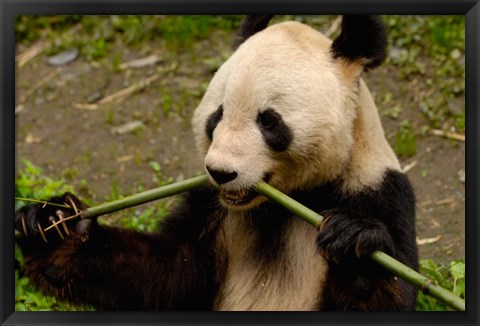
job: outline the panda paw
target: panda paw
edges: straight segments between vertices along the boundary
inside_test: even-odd
[[[338,264],[352,262],[359,258],[379,250],[391,255],[394,253],[394,243],[385,224],[377,219],[372,218],[363,214],[341,209],[334,209],[324,213],[325,219],[321,225],[320,232],[317,238],[317,247],[321,254],[328,260]]]
[[[81,220],[79,216],[80,212],[88,208],[87,206],[71,193],[65,193],[64,195],[51,198],[47,200],[48,204],[38,203],[24,206],[15,212],[15,228],[23,234],[23,240],[33,240],[38,243],[39,242],[50,243],[65,238],[74,234],[81,235],[87,233],[92,221],[89,219]],[[70,206],[69,208],[52,205],[50,203]]]

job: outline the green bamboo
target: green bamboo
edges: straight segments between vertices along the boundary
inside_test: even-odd
[[[430,295],[454,309],[460,311],[465,311],[465,301],[463,300],[453,293],[435,284],[435,282],[405,265],[392,257],[381,251],[376,251],[369,256],[372,259],[396,275],[417,286],[425,293]]]
[[[101,204],[97,206],[86,208],[79,217],[84,218],[91,218],[96,217],[121,210],[170,196],[182,193],[183,192],[196,189],[207,183],[208,178],[205,174],[185,180],[149,190],[120,199],[114,201]],[[15,239],[23,238],[24,234],[15,229]],[[51,205],[52,203],[40,201],[42,203],[46,203],[46,205]],[[23,198],[19,198],[18,200],[23,200]],[[69,208],[71,207],[67,206],[65,207]]]
[[[369,257],[390,271],[394,274],[419,287],[424,293],[428,294],[456,310],[465,311],[465,301],[460,298],[453,293],[435,284],[435,282],[405,265],[394,258],[380,251],[375,251]],[[272,199],[282,205],[296,215],[302,218],[317,228],[320,226],[324,218],[320,215],[308,208],[264,182],[260,182],[257,186],[258,191],[265,196]]]
[[[206,175],[201,175],[186,180],[149,190],[110,202],[104,203],[94,207],[90,207],[84,211],[81,218],[91,218],[121,210],[152,201],[181,193],[187,191],[196,189],[205,184],[208,179]]]

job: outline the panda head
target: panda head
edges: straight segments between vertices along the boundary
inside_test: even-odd
[[[384,26],[378,18],[367,16],[344,16],[342,23],[342,30],[338,38],[332,42],[322,34],[307,26],[297,22],[286,22],[277,24],[260,31],[250,31],[241,38],[246,39],[216,73],[194,114],[192,122],[196,144],[205,161],[205,169],[211,180],[220,190],[220,202],[230,209],[251,209],[266,199],[253,190],[256,183],[263,180],[282,191],[288,193],[294,190],[305,190],[339,178],[348,162],[354,138],[352,130],[356,114],[355,105],[361,71],[380,65],[385,56],[386,40]]]

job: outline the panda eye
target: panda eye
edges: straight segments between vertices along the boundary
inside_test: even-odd
[[[260,113],[259,112],[256,121],[262,134],[263,138],[270,148],[275,151],[281,152],[286,150],[293,139],[293,133],[284,121],[281,115],[273,109],[270,108]]]
[[[207,135],[207,136],[210,140],[211,141],[213,137],[213,132],[216,127],[221,120],[223,116],[223,105],[220,105],[218,109],[213,113],[210,116],[207,121],[207,123],[205,127],[205,131]]]
[[[278,115],[275,111],[271,109],[267,109],[267,110],[260,113],[259,114],[257,118],[257,123],[259,123],[263,128],[268,129],[274,128],[277,123],[278,123],[279,119]]]

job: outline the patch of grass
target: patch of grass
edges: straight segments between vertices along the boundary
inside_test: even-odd
[[[39,167],[35,166],[30,160],[22,160],[23,167],[16,178],[15,185],[15,196],[17,197],[34,199],[39,200],[52,197],[59,194],[69,191],[73,191],[73,187],[71,185],[67,184],[65,178],[54,179],[45,176],[43,170]],[[16,201],[15,205],[15,209],[18,209],[28,203],[21,201]]]
[[[465,298],[465,263],[464,259],[452,261],[448,264],[438,264],[430,259],[424,259],[419,261],[420,271],[436,282],[440,286],[454,293],[464,300]],[[421,292],[420,291],[417,300],[417,310],[424,311],[443,311],[452,310],[443,303],[439,302],[434,298],[426,295]]]
[[[16,39],[21,41],[27,45],[39,39],[43,36],[48,36],[53,30],[57,33],[63,32],[81,20],[83,16],[75,15],[61,15],[49,16],[27,15],[15,15],[15,27]]]
[[[93,15],[79,16],[60,15],[54,16],[16,16],[15,32],[17,41],[28,45],[44,36],[53,45],[46,50],[47,54],[52,55],[66,49],[74,47],[78,48],[81,54],[88,61],[94,61],[109,57],[110,53],[109,49],[115,44],[119,44],[125,47],[142,48],[150,41],[155,41],[160,48],[164,48],[174,53],[187,49],[197,42],[210,36],[211,32],[216,29],[229,30],[239,28],[242,16],[223,16],[201,15],[196,16],[180,15],[157,16],[147,15],[97,16]],[[65,33],[76,24],[81,26],[80,31],[73,33]],[[145,52],[151,52],[152,48],[146,48]]]
[[[174,102],[172,98],[170,89],[166,86],[165,85],[161,85],[159,91],[159,96],[160,100],[159,104],[161,107],[163,113],[164,113],[165,117],[168,117],[170,113],[174,110]]]
[[[418,16],[385,16],[389,31],[390,45],[390,54],[387,58],[387,63],[397,66],[400,70],[401,76],[410,83],[409,89],[413,100],[419,104],[418,108],[427,119],[432,127],[448,129],[458,132],[465,132],[465,126],[461,122],[465,114],[464,103],[456,100],[465,97],[465,21],[464,16]]]
[[[410,124],[409,120],[405,120],[400,123],[400,126],[396,136],[395,145],[395,151],[398,156],[404,158],[410,157],[416,154],[416,137]]]
[[[155,174],[152,179],[153,182],[158,186],[162,186],[174,182],[173,178],[167,176],[163,174],[160,163],[157,162],[153,160],[149,162],[149,166],[151,167]]]

